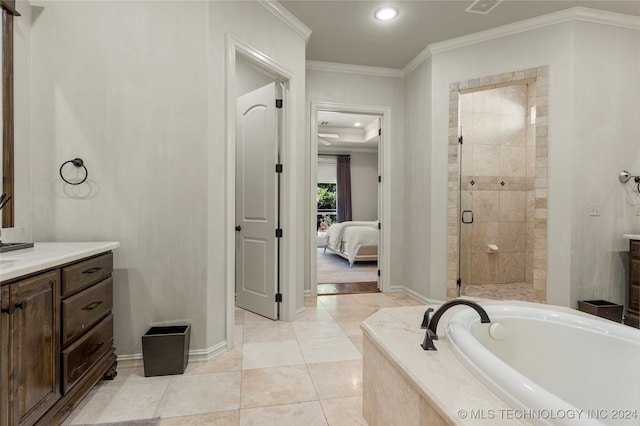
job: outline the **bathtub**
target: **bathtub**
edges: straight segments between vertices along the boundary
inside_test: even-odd
[[[509,415],[538,424],[605,424],[640,425],[640,330],[570,310],[531,304],[524,306],[507,304],[483,305],[491,320],[491,324],[481,324],[478,314],[472,309],[461,310],[452,315],[445,332],[453,352],[465,367],[498,396],[514,409]]]

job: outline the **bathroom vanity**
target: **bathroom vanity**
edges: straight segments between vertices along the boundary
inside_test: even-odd
[[[629,255],[629,271],[628,294],[628,305],[624,320],[625,324],[636,328],[640,328],[640,235],[625,235],[624,237],[629,238],[630,242]]]
[[[115,242],[86,243],[35,243],[34,247],[0,254],[0,426],[41,424],[45,425],[60,424],[100,379],[115,377],[116,359],[113,342],[113,278],[113,250],[120,245]]]

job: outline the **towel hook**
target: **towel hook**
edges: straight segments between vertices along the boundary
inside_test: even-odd
[[[71,185],[78,185],[86,181],[88,177],[88,171],[81,158],[74,158],[76,159],[69,160],[63,163],[60,167],[59,173],[63,181]],[[84,168],[84,178],[76,182],[72,182],[66,179],[63,175],[63,170],[64,166],[69,163],[70,163],[77,168]]]

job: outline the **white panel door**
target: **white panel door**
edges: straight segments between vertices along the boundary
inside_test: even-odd
[[[277,176],[275,168],[278,158],[278,131],[275,82],[239,97],[237,101],[236,158],[236,306],[272,319],[278,319],[278,305],[275,300],[278,287],[277,276],[278,270],[277,241],[275,235],[277,224],[278,205]]]

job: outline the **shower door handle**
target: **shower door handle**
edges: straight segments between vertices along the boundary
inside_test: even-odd
[[[462,213],[461,219],[462,223],[467,224],[472,224],[474,220],[473,213],[471,210],[463,210]]]

